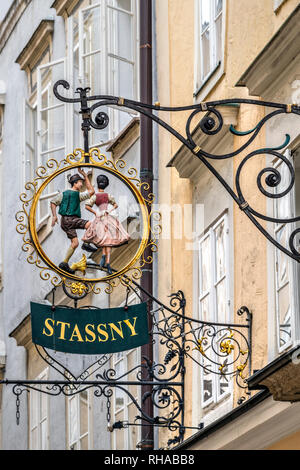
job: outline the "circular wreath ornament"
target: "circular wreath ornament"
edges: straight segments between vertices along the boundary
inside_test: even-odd
[[[120,282],[124,285],[129,285],[132,279],[138,280],[142,274],[141,268],[146,264],[152,263],[153,259],[152,255],[144,257],[144,253],[147,247],[152,253],[157,250],[157,237],[161,230],[160,224],[151,228],[151,217],[154,215],[158,221],[160,216],[150,210],[154,200],[154,195],[149,192],[149,186],[147,182],[141,182],[136,169],[131,167],[126,170],[126,163],[122,158],[114,162],[101,153],[98,148],[92,148],[89,153],[89,162],[86,162],[86,153],[81,149],[77,149],[60,161],[49,159],[45,166],[37,167],[34,180],[25,184],[25,192],[21,194],[22,209],[16,213],[17,227],[17,232],[21,234],[23,239],[22,250],[28,253],[27,260],[30,264],[35,265],[40,271],[40,277],[44,280],[50,281],[56,287],[62,284],[66,287],[72,286],[73,290],[80,288],[82,295],[90,291],[100,293],[101,289],[96,286],[99,282],[108,284],[105,290],[109,294]],[[73,264],[75,271],[74,275],[62,269],[47,255],[43,244],[39,238],[37,226],[37,213],[39,201],[43,200],[43,193],[58,177],[72,171],[78,171],[79,167],[85,170],[99,170],[110,176],[117,178],[118,182],[124,185],[139,208],[139,218],[141,229],[137,248],[129,259],[119,270],[115,270],[109,275],[106,271],[100,270],[102,277],[95,275],[94,271],[95,263],[89,265],[85,253],[78,262]],[[93,271],[92,277],[86,276],[86,270]]]

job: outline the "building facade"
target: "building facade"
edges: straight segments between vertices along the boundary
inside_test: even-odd
[[[187,430],[184,443],[175,449],[298,449],[299,420],[295,417],[299,408],[297,396],[297,365],[294,360],[299,340],[299,317],[297,281],[298,264],[271,244],[252,223],[208,168],[180,142],[159,129],[159,201],[174,208],[180,205],[183,214],[187,207],[192,207],[193,228],[182,239],[176,236],[177,214],[172,219],[171,240],[162,240],[157,262],[164,265],[164,271],[159,272],[159,290],[162,297],[170,290],[182,289],[186,294],[189,317],[221,323],[242,321],[237,313],[242,304],[253,313],[251,370],[245,375],[252,395],[241,401],[244,392],[232,381],[227,381],[212,368],[207,370],[187,362],[186,426],[197,426],[201,421],[202,431]],[[251,2],[193,0],[184,2],[156,2],[158,99],[162,105],[167,103],[174,107],[234,98],[260,100],[268,102],[298,104],[299,50],[296,35],[299,7],[298,0]],[[215,156],[236,153],[232,158],[207,159],[232,189],[239,183],[246,202],[259,213],[280,219],[277,224],[262,220],[263,227],[286,248],[292,231],[297,229],[297,223],[285,225],[283,219],[298,216],[297,160],[299,140],[297,116],[286,113],[268,121],[248,147],[237,152],[249,139],[249,135],[271,110],[267,107],[238,103],[230,106],[216,106],[223,118],[222,130],[210,136],[203,132],[199,123],[205,114],[214,118],[212,113],[200,113],[194,117],[191,125],[193,141],[204,151]],[[275,197],[265,197],[257,182],[266,167],[280,171],[282,181],[274,190]],[[295,170],[295,186],[283,199],[276,196],[289,187],[291,175],[287,161],[266,152],[252,155],[242,167],[238,181],[236,175],[242,161],[256,149],[277,149],[285,156]],[[168,122],[183,135],[190,112],[168,115]],[[287,133],[291,138],[285,142]]]
[[[208,342],[199,361],[199,350],[187,351],[185,366],[184,423],[186,427],[182,442],[174,449],[299,449],[298,359],[299,319],[298,264],[269,242],[247,217],[214,175],[186,146],[163,128],[153,127],[153,187],[162,220],[162,230],[153,268],[153,294],[167,305],[172,292],[183,291],[186,299],[186,315],[199,322],[226,325],[243,325],[246,318],[238,314],[243,305],[252,313],[251,359],[238,375],[246,389],[224,374],[216,360],[211,367],[205,361],[213,347]],[[78,105],[58,102],[53,95],[53,83],[62,78],[71,84],[70,97],[74,96],[77,87],[90,86],[92,94],[114,95],[139,100],[141,93],[139,70],[139,2],[134,0],[14,0],[1,4],[0,49],[0,150],[1,154],[0,259],[1,272],[0,311],[0,379],[56,380],[61,375],[43,360],[31,340],[30,301],[51,302],[53,287],[45,281],[37,281],[36,271],[27,262],[13,221],[17,210],[17,199],[37,168],[51,159],[59,159],[83,145]],[[223,119],[222,130],[213,134],[205,133],[199,124],[203,117],[213,117],[204,111],[190,119],[190,135],[200,148],[212,155],[236,154],[231,158],[215,158],[211,164],[231,188],[236,188],[236,174],[246,156],[258,149],[280,149],[284,159],[266,151],[252,157],[243,165],[239,181],[247,203],[259,213],[281,220],[278,224],[263,220],[263,227],[276,240],[286,246],[292,231],[298,228],[297,224],[286,224],[281,219],[299,216],[299,117],[287,112],[268,121],[247,148],[238,152],[269,111],[266,107],[243,103],[229,103],[235,98],[299,105],[300,65],[298,29],[300,8],[298,0],[163,0],[152,1],[153,100],[160,106],[176,107],[228,99],[227,105],[218,107]],[[141,427],[135,426],[108,431],[106,401],[97,399],[90,389],[73,396],[50,397],[34,390],[20,396],[20,423],[16,425],[16,403],[9,387],[0,384],[0,448],[8,449],[137,449],[141,440]],[[137,113],[106,107],[110,125],[101,131],[90,131],[90,144],[114,160],[122,159],[140,173],[140,117]],[[63,236],[51,223],[50,200],[56,193],[56,187],[50,187],[38,207],[38,231],[41,244],[50,251],[64,242]],[[112,397],[110,413],[114,422],[132,422],[137,413],[128,395],[117,392]],[[120,376],[140,361],[140,350],[132,350],[112,355],[109,364]],[[122,288],[109,295],[91,295],[80,304],[116,307],[124,304],[127,290]],[[174,112],[158,110],[158,116],[183,135],[191,111]],[[77,377],[88,366],[90,357],[75,358],[55,352],[55,357]],[[257,186],[258,175],[263,182],[266,167],[282,180],[271,189],[273,197],[267,197]],[[167,448],[173,432],[155,428],[154,443],[155,448]],[[131,256],[129,245],[112,258],[115,267]],[[290,166],[295,170],[295,183],[284,197],[278,197],[290,184]],[[61,289],[55,292],[57,304],[67,304],[69,300]],[[156,346],[154,360],[160,363],[166,349]],[[133,385],[129,392],[140,401],[142,393]],[[236,354],[235,343],[228,343],[227,356]],[[127,302],[136,303],[138,299],[132,294]]]
[[[90,0],[66,1],[18,0],[1,5],[1,97],[0,101],[1,139],[1,165],[7,169],[1,185],[3,195],[7,194],[1,208],[1,279],[6,288],[1,288],[0,379],[12,377],[31,380],[54,380],[65,379],[65,371],[44,360],[31,340],[30,301],[52,303],[53,287],[49,282],[41,281],[38,274],[26,261],[27,256],[22,251],[22,242],[12,222],[18,209],[18,194],[23,193],[26,183],[33,180],[37,168],[45,165],[49,159],[60,160],[77,148],[83,148],[80,106],[60,102],[54,97],[53,86],[57,80],[66,80],[71,84],[70,97],[74,96],[77,87],[90,87],[94,94],[123,95],[135,100],[139,95],[138,70],[138,2],[123,0],[99,2]],[[129,432],[127,428],[112,434],[108,430],[106,401],[97,401],[91,388],[76,395],[53,397],[33,389],[20,397],[20,421],[16,426],[16,404],[9,387],[1,386],[1,449],[94,449],[135,448],[140,439],[139,428]],[[111,123],[104,131],[90,131],[90,147],[96,148],[113,160],[125,158],[128,165],[139,170],[139,116],[125,112],[120,113],[113,109],[106,109]],[[37,212],[37,233],[43,248],[55,254],[57,244],[65,243],[65,238],[58,226],[52,226],[50,202],[59,189],[53,183],[39,201]],[[89,364],[97,365],[100,357],[66,355],[56,352],[53,359],[63,364],[74,378],[86,371],[95,380],[95,374]],[[77,305],[116,306],[124,304],[126,289],[120,289],[118,295],[92,294]],[[112,420],[130,419],[133,414],[133,404],[120,393],[111,400]],[[108,365],[119,371],[138,360],[138,350],[110,357]],[[124,211],[120,205],[119,214],[122,222],[135,219],[134,208]],[[60,288],[55,291],[56,303],[68,305],[71,301]],[[119,254],[123,262],[130,254],[131,244]],[[17,159],[10,160],[12,141]],[[110,182],[110,192],[116,193],[115,181]],[[60,179],[59,183],[68,188],[66,180]],[[128,303],[135,303],[137,299],[131,296]],[[112,262],[116,267],[119,261],[115,256]],[[4,226],[9,230],[4,236]]]

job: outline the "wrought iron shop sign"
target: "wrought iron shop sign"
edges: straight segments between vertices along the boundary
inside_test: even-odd
[[[93,308],[85,309],[75,308],[57,307],[31,302],[32,342],[49,349],[67,353],[88,354],[96,355],[117,352],[132,349],[147,344],[149,340],[147,316],[147,304],[143,303],[127,307],[104,309]]]
[[[118,285],[128,286],[132,279],[138,280],[142,275],[142,268],[153,261],[152,255],[143,256],[146,248],[156,252],[160,225],[150,224],[157,215],[151,208],[154,198],[153,194],[149,192],[149,185],[140,181],[136,168],[126,168],[126,162],[120,159],[116,161],[110,160],[97,149],[93,148],[88,153],[81,149],[77,149],[60,161],[52,159],[36,170],[34,180],[25,184],[25,192],[20,195],[22,209],[16,214],[17,230],[23,237],[23,249],[27,254],[27,262],[39,269],[41,279],[51,282],[52,287],[62,287],[68,296],[78,300],[91,293],[97,294],[103,291],[96,284],[106,285],[105,292],[109,294]],[[51,208],[50,221],[41,223],[44,207]],[[52,243],[44,243],[44,226],[48,222],[48,230]],[[125,246],[127,255],[122,255],[120,249]],[[114,258],[111,265],[111,254]]]

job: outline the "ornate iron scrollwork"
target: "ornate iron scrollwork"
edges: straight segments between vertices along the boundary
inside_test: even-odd
[[[262,182],[263,177],[265,177],[264,184],[270,188],[277,188],[281,181],[280,171],[272,167],[267,167],[260,171],[257,177],[257,186],[261,193],[268,198],[282,198],[291,191],[294,185],[295,177],[294,169],[290,162],[278,151],[284,149],[289,143],[291,137],[287,134],[283,144],[274,148],[264,148],[253,151],[244,157],[238,167],[235,178],[236,190],[230,186],[209,160],[220,160],[232,158],[240,154],[248,148],[268,121],[280,115],[291,114],[300,115],[300,106],[293,104],[286,104],[248,99],[229,99],[210,101],[194,105],[178,107],[165,107],[158,104],[152,105],[114,96],[101,95],[87,96],[88,89],[82,89],[81,98],[67,98],[59,93],[58,88],[63,86],[66,90],[70,88],[68,82],[61,80],[54,84],[54,94],[61,101],[71,103],[79,102],[89,111],[86,115],[86,122],[91,126],[97,128],[92,116],[95,111],[104,106],[125,107],[146,116],[168,131],[174,136],[197,157],[218,180],[230,195],[235,202],[265,237],[288,256],[299,262],[300,254],[296,247],[295,241],[296,237],[300,232],[300,228],[295,228],[290,235],[287,247],[282,245],[263,227],[261,220],[278,223],[284,223],[288,224],[300,221],[300,217],[282,219],[270,217],[255,210],[245,199],[241,189],[240,176],[246,162],[258,155],[271,155],[278,158],[288,167],[290,174],[290,182],[285,190],[276,194],[265,189]],[[212,154],[202,149],[194,139],[192,133],[192,121],[199,116],[199,126],[202,132],[209,136],[218,134],[224,126],[224,120],[222,114],[222,107],[228,105],[228,106],[245,104],[273,109],[261,119],[253,129],[246,131],[237,131],[232,124],[229,129],[230,133],[236,136],[249,136],[246,142],[233,152],[218,155]],[[170,112],[191,111],[187,119],[185,129],[185,136],[179,133],[155,113],[158,112]],[[103,126],[107,126],[109,122],[108,117],[100,117],[99,111],[97,115]],[[97,101],[89,107],[87,103]]]
[[[160,346],[160,360],[150,361],[147,357],[143,357],[141,362],[119,375],[111,365],[112,354],[99,357],[95,363],[77,377],[56,359],[44,348],[36,346],[37,352],[46,363],[62,376],[62,380],[16,381],[5,380],[0,383],[15,385],[12,390],[16,398],[16,410],[17,424],[20,419],[20,398],[23,392],[33,390],[53,396],[63,395],[72,396],[92,388],[95,397],[105,399],[107,403],[107,427],[110,432],[123,427],[147,425],[167,428],[174,436],[168,440],[170,446],[182,441],[187,428],[196,430],[201,428],[185,426],[184,405],[185,359],[190,358],[204,371],[208,368],[212,372],[211,366],[216,374],[236,379],[239,386],[245,388],[244,383],[246,368],[251,369],[251,332],[252,316],[247,307],[242,307],[238,313],[242,316],[246,315],[246,324],[222,324],[205,322],[191,318],[185,315],[186,300],[182,291],[170,295],[169,307],[152,296],[148,296],[149,314],[152,318],[152,328],[150,335],[152,343]],[[128,396],[138,413],[133,422],[111,422],[111,400],[116,390]],[[130,386],[140,387],[147,384],[151,385],[151,391],[145,392],[140,401],[131,391]],[[136,282],[127,287],[141,299],[142,289]],[[144,405],[148,400],[152,403],[155,412],[152,417],[146,413]],[[96,379],[91,380],[92,374]]]

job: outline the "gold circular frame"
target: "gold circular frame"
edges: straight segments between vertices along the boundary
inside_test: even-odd
[[[77,163],[72,163],[68,166],[57,170],[46,178],[37,191],[33,199],[29,215],[29,228],[33,244],[39,255],[49,268],[59,274],[61,278],[66,278],[78,281],[92,283],[105,282],[122,275],[128,271],[137,261],[143,254],[148,243],[150,232],[150,223],[149,212],[145,200],[140,192],[130,179],[113,167],[104,167],[103,163],[98,163],[94,161],[91,163],[86,163],[81,161]],[[75,169],[80,167],[84,167],[100,169],[108,172],[114,175],[127,186],[141,209],[141,214],[143,225],[143,229],[142,238],[136,253],[126,266],[119,271],[110,275],[99,278],[91,278],[81,277],[74,274],[67,273],[54,264],[44,252],[39,241],[36,229],[36,211],[39,200],[45,188],[58,176],[67,171]]]
[[[149,191],[149,183],[139,180],[137,168],[131,167],[126,169],[126,163],[123,159],[111,160],[101,153],[98,148],[93,148],[87,153],[78,148],[59,161],[53,158],[49,159],[44,166],[39,166],[35,171],[35,178],[25,184],[25,191],[19,196],[22,203],[22,209],[17,212],[15,217],[17,221],[16,231],[22,236],[23,241],[22,250],[27,253],[26,261],[40,269],[40,279],[50,282],[56,288],[63,285],[67,290],[71,290],[73,295],[82,294],[82,290],[98,294],[103,291],[96,284],[101,282],[108,285],[104,290],[108,295],[120,284],[127,287],[133,282],[141,278],[143,266],[153,263],[153,255],[158,249],[157,241],[161,231],[161,214],[157,211],[151,209],[154,199],[154,194]],[[114,274],[100,278],[87,278],[67,273],[54,264],[44,252],[39,241],[36,229],[36,217],[37,205],[42,193],[47,185],[59,175],[67,171],[79,167],[89,167],[108,171],[124,183],[133,195],[141,210],[141,217],[143,224],[143,235],[135,254],[127,265]],[[78,269],[85,273],[86,258],[74,264],[79,265]],[[84,161],[88,155],[89,162]]]

